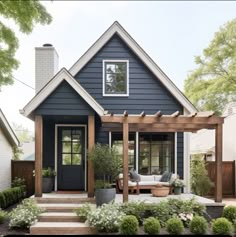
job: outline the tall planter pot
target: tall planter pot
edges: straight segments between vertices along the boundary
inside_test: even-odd
[[[176,195],[180,195],[182,190],[182,188],[180,187],[174,187],[174,194]]]
[[[53,189],[54,177],[43,177],[43,181],[42,185],[43,193],[48,193],[52,192]]]
[[[105,203],[109,203],[111,201],[115,199],[116,193],[116,189],[114,188],[108,188],[106,189],[96,189],[95,193],[96,205],[99,206],[100,206]]]

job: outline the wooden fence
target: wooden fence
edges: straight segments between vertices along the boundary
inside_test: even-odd
[[[223,161],[222,164],[222,191],[223,197],[227,197],[232,196],[230,197],[235,197],[236,193],[235,192],[235,160],[233,161]],[[206,161],[206,166],[208,173],[208,175],[211,180],[211,181],[215,183],[215,162],[213,161],[208,161],[207,163]],[[214,195],[215,191],[215,188],[212,188],[209,194],[210,195]]]
[[[28,197],[34,194],[34,182],[33,171],[35,168],[35,162],[33,161],[12,160],[11,168],[11,172],[12,180],[16,177],[20,178],[24,178],[26,182],[26,186],[27,196]]]

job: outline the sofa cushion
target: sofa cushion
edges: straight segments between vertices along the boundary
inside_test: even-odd
[[[140,177],[140,181],[154,181],[154,175],[139,175]]]
[[[131,181],[140,181],[140,175],[135,172],[137,171],[130,171],[130,177]]]
[[[162,176],[160,180],[162,182],[166,182],[170,181],[172,174],[171,172],[165,171]]]
[[[153,185],[155,185],[159,182],[152,180],[154,181],[141,181],[139,182],[139,186]]]
[[[163,175],[154,175],[154,180],[156,181],[160,181],[160,180],[162,176]]]

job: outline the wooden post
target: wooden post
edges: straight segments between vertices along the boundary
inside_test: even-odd
[[[223,138],[222,129],[222,124],[217,124],[215,132],[215,146],[216,152],[215,150],[216,158],[216,162],[215,169],[216,177],[215,181],[216,185],[215,194],[215,202],[222,202],[222,142]]]
[[[128,145],[129,129],[127,119],[128,118],[124,117],[123,128],[123,202],[127,202],[128,200]]]
[[[89,153],[93,148],[95,143],[95,120],[94,115],[89,115],[88,118],[88,149]],[[94,197],[94,171],[93,167],[92,162],[91,160],[88,160],[88,176],[87,174],[88,180],[88,197]]]
[[[36,115],[35,118],[35,197],[42,197],[42,153],[43,151],[42,146],[43,128],[43,120],[41,115]]]

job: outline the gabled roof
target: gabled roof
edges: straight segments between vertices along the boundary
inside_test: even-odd
[[[33,99],[19,112],[25,116],[30,116],[33,111],[54,91],[64,80],[69,83],[70,86],[88,103],[94,110],[99,116],[103,115],[107,113],[100,104],[98,104],[88,92],[81,86],[65,68],[63,68],[42,88],[33,98]]]
[[[170,92],[179,102],[183,106],[191,113],[193,112],[197,112],[197,110],[194,106],[185,96],[175,85],[168,77],[156,64],[148,55],[137,43],[119,23],[116,20],[104,33],[81,57],[70,69],[69,71],[74,77],[89,61],[108,41],[116,32],[124,41],[142,61],[154,74],[163,84]]]
[[[3,131],[8,140],[12,146],[18,146],[20,142],[19,141],[17,137],[9,124],[1,109],[0,110],[0,127]]]

